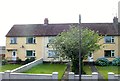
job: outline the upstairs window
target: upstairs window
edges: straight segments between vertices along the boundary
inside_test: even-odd
[[[26,52],[26,56],[29,57],[35,57],[35,50],[27,50]]]
[[[17,37],[11,37],[10,39],[10,43],[13,44],[17,44]]]
[[[56,51],[52,50],[48,50],[48,57],[56,57]]]
[[[27,37],[26,39],[26,43],[29,44],[35,44],[36,42],[36,38],[34,37]]]
[[[113,50],[105,50],[104,52],[104,56],[107,57],[114,57],[115,55],[115,51]]]
[[[48,43],[50,43],[54,38],[55,37],[48,37]]]
[[[54,37],[48,37],[48,39],[47,48],[51,47],[50,43],[53,41]]]
[[[114,36],[105,36],[104,40],[105,38],[105,43],[114,43],[115,41],[114,40]]]

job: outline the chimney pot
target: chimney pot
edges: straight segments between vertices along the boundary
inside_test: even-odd
[[[44,24],[46,24],[47,25],[49,21],[48,18],[45,18],[44,20]]]

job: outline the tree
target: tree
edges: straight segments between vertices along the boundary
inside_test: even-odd
[[[54,39],[51,43],[51,44],[53,48],[54,49],[56,50],[58,55],[63,58],[67,57],[68,58],[71,60],[72,64],[72,71],[73,71],[77,74],[79,71],[79,46],[80,40],[79,36],[80,38],[79,34],[80,36],[79,32],[80,32],[78,28],[79,27],[72,25],[74,26],[70,26],[70,29],[66,31],[62,32],[57,36]],[[81,48],[80,48],[81,50],[82,62],[83,60],[87,55],[88,57],[88,54],[94,51],[99,49],[101,45],[98,44],[98,43],[101,38],[97,32],[91,30],[86,27],[87,28],[83,27],[85,28],[81,28],[81,39],[82,43],[81,44]]]

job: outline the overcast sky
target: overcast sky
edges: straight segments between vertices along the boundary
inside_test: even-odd
[[[120,1],[120,0],[0,0],[0,29],[1,27],[0,36],[0,46],[6,45],[5,44],[5,36],[10,29],[14,24],[43,24],[44,17],[49,19],[49,23],[78,23],[78,19],[80,13],[82,17],[82,23],[94,22],[99,23],[104,22],[102,23],[108,22],[112,22],[113,17],[117,15],[118,13],[118,1]]]

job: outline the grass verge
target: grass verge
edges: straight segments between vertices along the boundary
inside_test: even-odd
[[[108,79],[108,72],[112,72],[116,74],[120,74],[120,70],[119,72],[120,68],[120,66],[96,66],[101,75],[103,75],[104,79]]]
[[[12,70],[21,66],[20,64],[8,64],[0,66],[0,72],[3,72],[7,70]]]
[[[88,65],[84,65],[83,68],[84,72],[85,70],[86,75],[91,75],[92,74],[91,67]]]
[[[64,72],[66,68],[66,65],[64,64],[50,64],[46,63],[44,64],[40,64],[30,69],[23,73],[27,73],[40,74],[51,74],[53,72],[58,72],[59,73],[58,78],[59,79],[61,79]]]

